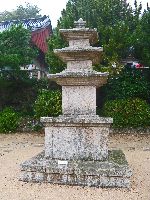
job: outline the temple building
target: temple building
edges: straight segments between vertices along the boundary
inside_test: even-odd
[[[43,75],[44,77],[48,70],[48,67],[46,63],[45,62],[45,54],[48,50],[47,40],[52,34],[52,29],[51,22],[48,16],[44,15],[43,17],[37,18],[36,19],[34,18],[29,19],[17,20],[6,21],[0,22],[0,32],[2,32],[9,29],[12,25],[17,25],[21,23],[22,24],[24,28],[32,30],[31,31],[31,40],[32,44],[36,46],[38,48],[39,52],[38,56],[33,60],[33,63],[29,63],[29,65],[21,67],[21,70],[28,70],[29,72],[30,77],[36,76],[39,80]]]

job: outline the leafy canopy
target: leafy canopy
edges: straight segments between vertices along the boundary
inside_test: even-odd
[[[135,54],[138,59],[146,66],[150,66],[150,8],[147,8],[147,10],[145,10],[140,21],[135,30],[133,39],[135,50]]]
[[[57,48],[61,48],[64,46],[64,42],[60,39],[60,35],[58,33],[58,28],[72,28],[74,25],[74,21],[75,21],[82,17],[87,23],[87,27],[93,28],[97,28],[99,35],[100,40],[99,41],[98,46],[103,46],[104,50],[104,54],[102,62],[96,69],[100,71],[101,65],[106,66],[111,66],[115,62],[118,68],[122,59],[128,56],[130,49],[130,47],[134,46],[134,38],[138,37],[135,35],[133,36],[139,23],[142,6],[137,4],[136,0],[135,1],[134,9],[124,0],[123,1],[119,0],[69,0],[66,5],[66,9],[63,9],[62,14],[58,22],[57,27],[54,32],[54,38],[51,38],[49,42],[49,51],[47,55],[47,61],[50,66],[51,72],[59,72],[63,70],[64,66],[54,54],[53,49]],[[58,66],[62,65],[63,67]]]
[[[61,71],[65,68],[66,65],[54,54],[53,49],[58,49],[66,46],[66,44],[61,37],[59,31],[57,27],[53,32],[53,34],[51,38],[48,42],[49,50],[47,54],[46,55],[46,62],[49,64],[50,68],[49,67],[50,73],[54,73],[54,74]]]
[[[20,25],[18,26],[12,26],[9,30],[3,31],[5,32],[0,33],[0,69],[2,69],[6,67],[8,67],[12,69],[19,69],[19,66],[24,65],[31,63],[32,59],[34,58],[37,53],[37,51],[32,47],[31,46],[30,40],[31,38],[31,34],[29,30],[27,30]]]

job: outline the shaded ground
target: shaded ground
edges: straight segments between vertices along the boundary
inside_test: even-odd
[[[16,134],[12,135],[0,135],[0,200],[77,200],[81,199],[82,200],[150,200],[150,135],[135,135],[131,136],[127,135],[114,135],[109,138],[110,143],[109,145],[111,149],[122,149],[126,155],[129,164],[133,171],[132,186],[130,190],[126,189],[107,189],[82,187],[62,186],[48,184],[30,183],[26,183],[18,181],[17,177],[19,176],[19,164],[24,161],[34,156],[42,150],[43,150],[44,140],[44,135],[40,134]]]

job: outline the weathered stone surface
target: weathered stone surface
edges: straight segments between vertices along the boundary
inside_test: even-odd
[[[108,140],[109,129],[105,127],[91,127],[79,127],[66,127],[64,123],[64,127],[49,127],[45,128],[45,156],[51,158],[67,160],[71,159],[78,160],[76,159],[97,160],[104,160],[107,158],[108,154],[108,148],[107,144]]]
[[[78,44],[79,47],[81,44],[85,43],[89,44],[89,42],[92,44],[94,44],[98,42],[98,36],[97,29],[93,29],[85,28],[86,23],[87,22],[82,20],[84,19],[80,18],[79,20],[74,22],[75,28],[71,29],[60,29],[60,34],[61,32],[62,37],[64,37],[64,39],[70,43],[70,46],[73,46],[77,44]],[[71,42],[69,41],[74,41],[75,43],[75,44]],[[79,44],[78,43],[78,41],[82,41]],[[83,43],[82,42],[83,40]]]
[[[90,46],[89,39],[82,39],[78,40],[74,39],[75,40],[70,40],[69,42],[69,46],[79,47],[83,48],[83,47],[87,48],[86,47]]]
[[[75,46],[71,47],[67,47],[60,49],[55,49],[54,52],[57,56],[61,58],[64,62],[73,61],[77,61],[75,60],[80,61],[91,60],[93,64],[95,64],[99,63],[102,56],[103,55],[99,53],[103,51],[103,48],[101,47],[91,47],[93,46],[86,47],[88,46],[82,47],[78,47]]]
[[[69,42],[72,41],[76,41],[76,42],[80,41],[84,41],[83,40],[87,42],[87,41],[91,43],[89,44],[95,44],[98,40],[98,38],[97,29],[93,29],[85,28],[81,29],[79,28],[75,28],[73,29],[60,29],[60,32],[63,37]],[[76,45],[71,43],[70,43],[70,45]],[[78,35],[78,41],[77,38],[77,33]]]
[[[87,22],[82,20],[84,19],[80,18],[79,20],[74,22],[74,26],[75,24],[76,28],[81,28],[79,29],[85,28],[86,23]]]
[[[41,118],[42,123],[44,123],[45,129],[45,156],[50,158],[65,159],[77,159],[98,160],[105,160],[108,155],[108,148],[107,144],[110,124],[112,123],[112,118],[101,118],[95,115],[91,115],[89,118],[89,115],[76,115],[65,115],[54,118],[45,117]]]
[[[75,126],[76,127],[86,127],[90,126],[95,127],[111,127],[109,126],[113,123],[113,119],[109,117],[100,117],[97,115],[60,115],[60,116],[53,118],[55,117],[41,117],[41,121],[44,125],[46,127],[57,126],[55,127],[64,126],[69,127]]]
[[[92,70],[92,61],[91,60],[87,60],[85,61],[71,61],[67,62],[67,70],[70,72],[76,72],[84,70],[88,71]]]
[[[86,115],[90,114],[93,115],[95,114],[96,116],[96,88],[92,86],[63,86],[62,89],[62,111],[64,115],[80,115],[84,114]]]
[[[70,71],[66,70],[62,72],[61,73],[48,75],[48,77],[52,80],[56,81],[57,83],[58,84],[64,86],[90,86],[99,87],[107,83],[108,73],[102,73],[90,70],[90,71],[83,70],[78,72]]]
[[[25,162],[21,166],[21,172],[20,180],[30,182],[30,181],[35,182],[46,182],[59,184],[78,185],[86,186],[105,187],[129,187],[130,183],[129,178],[131,177],[132,173],[128,166],[128,164],[122,151],[117,151],[109,152],[109,159],[106,161],[98,161],[76,160],[68,160],[68,165],[62,167],[58,165],[58,159],[46,159],[43,152],[30,160]],[[122,160],[119,165],[112,156],[116,157],[116,153],[118,156],[118,152]]]

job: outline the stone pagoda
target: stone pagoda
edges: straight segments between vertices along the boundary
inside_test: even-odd
[[[45,150],[32,159],[24,162],[21,166],[21,175],[20,180],[24,181],[41,182],[46,182],[60,184],[89,186],[104,187],[129,187],[130,183],[129,179],[132,173],[128,166],[125,156],[121,150],[108,151],[108,140],[109,128],[113,121],[112,118],[103,118],[96,115],[96,88],[101,86],[107,82],[108,73],[100,73],[93,70],[92,65],[100,62],[103,49],[100,47],[95,47],[89,46],[98,42],[98,35],[96,29],[85,28],[86,22],[80,19],[75,23],[75,28],[71,29],[61,29],[60,32],[63,38],[69,42],[69,47],[54,50],[55,54],[67,63],[67,69],[57,74],[50,74],[48,78],[55,81],[62,86],[62,115],[55,117],[42,117],[41,120],[45,126]]]

